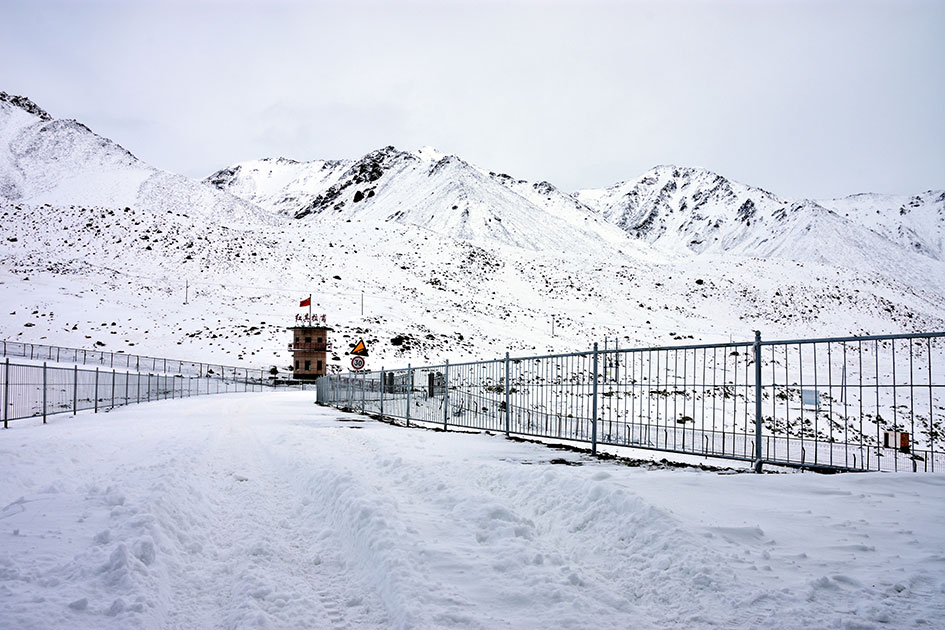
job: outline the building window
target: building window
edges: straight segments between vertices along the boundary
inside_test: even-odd
[[[311,362],[310,360],[306,360],[305,362],[304,369],[306,371],[310,371],[311,369]]]
[[[323,342],[323,338],[318,336],[317,341],[319,344]]]
[[[319,360],[317,362],[317,371],[320,372],[322,371],[322,362],[323,361]]]
[[[297,359],[295,362],[295,370],[297,371],[299,368],[299,362]]]
[[[297,335],[295,338],[295,343],[298,344],[299,342],[299,338]]]
[[[305,343],[310,344],[311,342],[311,337],[305,337]]]

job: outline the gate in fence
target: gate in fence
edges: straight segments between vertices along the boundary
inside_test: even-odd
[[[603,444],[752,462],[758,472],[766,464],[830,470],[945,471],[945,454],[941,445],[945,423],[945,333],[764,341],[758,332],[752,342],[627,349],[593,350],[580,353],[519,357],[354,374],[325,376],[318,383],[318,400],[336,406],[411,421],[589,443],[594,451]]]

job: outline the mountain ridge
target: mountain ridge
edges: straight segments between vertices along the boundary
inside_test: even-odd
[[[300,298],[312,293],[315,312],[327,313],[333,329],[332,370],[346,370],[344,352],[360,337],[371,347],[372,368],[442,360],[491,358],[509,353],[585,351],[595,342],[618,338],[622,348],[661,345],[687,338],[716,343],[762,330],[768,339],[945,329],[945,266],[867,229],[848,234],[842,208],[817,210],[818,223],[804,222],[805,206],[784,214],[812,235],[795,241],[809,246],[797,262],[754,255],[769,245],[761,210],[732,224],[744,230],[742,250],[709,248],[699,253],[671,245],[677,226],[669,221],[659,243],[637,238],[606,219],[602,211],[544,181],[534,183],[483,169],[427,147],[413,152],[386,149],[364,160],[301,162],[285,159],[254,161],[218,174],[219,184],[251,199],[153,168],[78,123],[54,125],[7,101],[0,102],[0,281],[8,308],[0,314],[0,336],[23,340],[262,367],[289,365],[285,327],[291,323]],[[298,219],[293,215],[334,185],[338,193]],[[847,266],[837,264],[837,254],[818,261],[823,246],[848,251]],[[928,215],[928,203],[920,198],[903,216]]]
[[[7,96],[0,100],[0,199],[32,204],[104,206],[114,208],[135,207],[163,213],[184,204],[195,215],[224,211],[234,223],[269,221],[268,213],[237,197],[201,182],[155,168],[143,162],[119,144],[94,132],[81,122],[68,119],[54,119],[27,98]]]

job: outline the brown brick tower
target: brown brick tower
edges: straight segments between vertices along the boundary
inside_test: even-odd
[[[323,318],[306,316],[297,318],[297,325],[289,328],[292,332],[293,341],[289,343],[289,349],[293,354],[293,374],[295,379],[302,380],[313,380],[326,374],[327,367],[328,333],[331,329],[326,326]]]

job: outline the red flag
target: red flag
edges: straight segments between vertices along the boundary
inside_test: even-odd
[[[311,298],[309,297],[305,299],[300,301],[300,308],[303,307],[310,306],[311,304]]]

